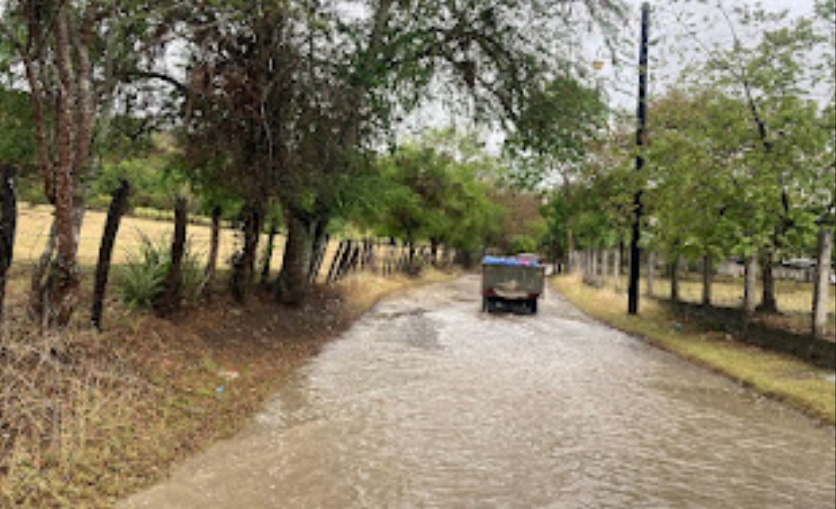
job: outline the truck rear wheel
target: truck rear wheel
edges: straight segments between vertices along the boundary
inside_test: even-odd
[[[529,307],[531,311],[532,314],[537,314],[538,308],[538,300],[537,298],[533,298],[529,300]]]

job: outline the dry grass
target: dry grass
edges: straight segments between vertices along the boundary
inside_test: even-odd
[[[37,260],[43,249],[48,236],[52,217],[51,206],[28,206],[24,205],[20,208],[15,249],[15,264],[28,265]],[[122,221],[117,238],[113,264],[123,263],[129,253],[136,252],[140,244],[140,233],[155,241],[164,236],[170,236],[173,231],[173,222],[169,220],[156,220],[145,218],[125,216]],[[85,215],[79,240],[78,261],[83,265],[93,265],[97,262],[100,240],[107,214],[97,211],[88,211]],[[211,231],[206,224],[189,224],[187,231],[189,241],[194,251],[205,256],[209,250]],[[222,230],[219,254],[219,261],[228,260],[240,244],[233,230],[226,228]],[[271,266],[275,267],[280,264],[284,242],[283,237],[277,236]],[[266,234],[262,240],[262,246],[266,239]]]
[[[813,284],[779,279],[776,283],[776,295],[779,309],[787,313],[810,313],[812,306]],[[730,307],[737,307],[741,305],[743,293],[743,278],[716,277],[712,287],[712,304]],[[702,283],[693,277],[687,278],[680,282],[680,294],[683,301],[698,303],[702,298]],[[670,281],[666,279],[659,279],[654,285],[654,295],[664,297],[670,296]],[[829,310],[836,311],[836,299],[832,284],[829,288]],[[756,286],[756,294],[760,295],[762,288],[759,282]]]
[[[24,205],[20,208],[15,246],[15,257],[12,272],[27,272],[38,259],[45,245],[51,223],[52,214],[50,206],[30,206]],[[113,265],[126,263],[130,254],[139,251],[142,234],[154,241],[173,234],[173,222],[166,214],[161,214],[158,219],[152,218],[149,210],[143,217],[126,216],[122,219],[113,254]],[[78,260],[84,270],[95,266],[106,214],[99,211],[88,211],[85,215],[79,240]],[[199,220],[199,224],[188,224],[187,234],[192,252],[204,258],[209,252],[211,233],[206,218],[193,218]],[[240,237],[236,231],[229,228],[222,228],[219,250],[219,264],[224,267],[234,252],[242,247]],[[319,273],[318,282],[325,282],[330,267],[337,252],[339,242],[333,239],[327,247]],[[284,235],[276,235],[270,266],[274,271],[281,266],[285,241]],[[260,259],[268,237],[264,233],[260,241]],[[392,254],[386,249],[379,251],[382,258]],[[9,294],[15,293],[16,288],[10,288]],[[259,258],[259,271],[262,262]]]
[[[361,313],[373,307],[378,301],[387,296],[417,285],[430,284],[447,280],[454,276],[450,273],[432,269],[425,269],[419,278],[410,277],[402,274],[396,274],[384,277],[378,274],[371,274],[367,272],[359,272],[351,275],[340,281],[336,285],[346,297],[346,305],[348,310],[355,313]]]
[[[786,280],[776,280],[776,297],[781,316],[769,318],[778,324],[803,333],[810,330],[813,289],[813,283]],[[712,285],[712,305],[723,307],[738,308],[742,306],[743,286],[742,278],[723,276],[715,276]],[[697,274],[688,274],[680,279],[679,286],[680,299],[684,302],[693,303],[701,303],[703,290],[701,276]],[[836,339],[836,287],[829,285],[828,334],[831,338]],[[658,277],[654,279],[652,296],[665,299],[670,296],[670,279]],[[608,278],[605,288],[623,291],[627,288],[627,277],[623,277],[617,282],[612,278]],[[647,293],[647,281],[643,278],[640,284],[642,293]],[[760,282],[756,286],[756,295],[760,296],[762,289]]]
[[[115,480],[131,468],[131,460],[141,454],[142,443],[129,441],[139,423],[146,423],[150,429],[161,429],[162,420],[153,418],[154,387],[129,371],[119,350],[106,348],[107,339],[88,331],[73,329],[60,334],[41,335],[30,325],[19,319],[7,324],[8,330],[0,345],[0,410],[0,431],[0,507],[74,507],[77,500],[105,500]],[[103,503],[86,504],[104,507]]]
[[[651,299],[643,299],[637,317],[626,314],[627,304],[626,296],[608,289],[600,290],[585,285],[576,277],[560,277],[553,280],[555,287],[568,299],[588,314],[620,330],[643,337],[652,343],[712,369],[744,384],[763,394],[781,400],[813,417],[831,425],[836,424],[836,385],[825,378],[830,373],[790,357],[772,353],[734,341],[725,333],[707,331],[692,323],[688,323]]]

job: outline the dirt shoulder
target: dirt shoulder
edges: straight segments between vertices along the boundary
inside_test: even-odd
[[[60,335],[39,335],[23,317],[20,309],[12,310],[8,332],[0,345],[0,410],[0,507],[111,507],[115,501],[165,476],[174,463],[241,429],[289,376],[383,297],[402,289],[452,277],[432,271],[419,279],[385,279],[364,275],[349,278],[334,288],[318,288],[304,306],[293,308],[278,306],[266,295],[253,295],[244,307],[221,295],[170,320],[130,312],[115,305],[109,310],[106,333],[96,334],[83,323]]]
[[[630,316],[626,313],[627,305],[626,296],[609,290],[599,290],[583,284],[578,277],[562,277],[552,278],[552,284],[563,296],[588,315],[624,332],[640,337],[655,345],[730,378],[768,397],[782,401],[825,425],[836,425],[836,384],[833,380],[833,371],[799,359],[791,355],[768,350],[743,341],[731,320],[725,323],[723,313],[700,314],[672,306],[666,306],[652,299],[642,299],[638,316]],[[752,341],[767,345],[779,341],[779,337],[792,336],[773,329],[763,341]],[[752,328],[746,333],[751,335],[765,329],[768,323],[761,323],[760,328]]]

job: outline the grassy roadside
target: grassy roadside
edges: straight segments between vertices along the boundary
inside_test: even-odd
[[[643,299],[637,317],[626,314],[627,304],[626,296],[610,290],[599,290],[585,285],[576,277],[558,277],[552,279],[553,286],[567,299],[587,314],[615,328],[643,338],[653,344],[731,378],[767,396],[780,400],[827,425],[836,425],[836,384],[825,379],[830,373],[790,357],[769,352],[734,341],[727,333],[707,331],[695,324],[686,321],[652,299]]]
[[[169,320],[130,312],[113,301],[108,307],[107,332],[96,334],[81,320],[63,334],[41,336],[23,316],[22,305],[14,303],[7,309],[9,331],[0,341],[0,507],[41,508],[110,508],[117,500],[165,476],[173,464],[240,430],[299,366],[303,365],[383,297],[414,286],[451,278],[448,274],[427,270],[421,278],[383,278],[367,274],[351,276],[332,288],[318,287],[307,303],[297,309],[278,306],[266,295],[253,295],[243,308],[222,294]]]

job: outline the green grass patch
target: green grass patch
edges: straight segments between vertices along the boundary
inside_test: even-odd
[[[587,314],[619,330],[642,337],[651,343],[733,379],[764,395],[780,400],[810,416],[830,425],[836,424],[836,384],[826,379],[828,372],[789,356],[777,354],[735,341],[731,334],[706,330],[697,324],[688,322],[654,300],[645,298],[641,302],[639,315],[627,315],[627,296],[606,289],[600,290],[585,285],[576,277],[559,277],[552,280],[553,286],[572,303]]]

